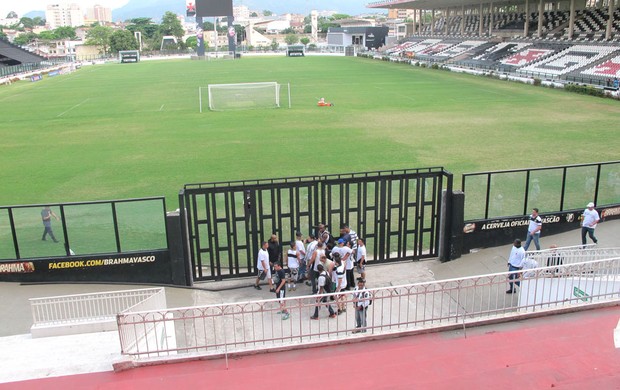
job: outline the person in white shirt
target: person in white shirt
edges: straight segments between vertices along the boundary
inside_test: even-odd
[[[316,269],[320,262],[321,254],[325,254],[325,251],[323,249],[323,243],[316,240],[316,238],[311,234],[308,238],[308,246],[306,249],[306,268],[308,268],[308,276],[310,280],[306,281],[306,286],[312,286],[312,293],[314,294],[316,291],[316,280],[319,276],[319,275]],[[317,254],[317,249],[322,251]]]
[[[523,278],[531,278],[535,276],[536,276],[536,272],[532,270],[538,268],[538,263],[534,258],[530,256],[526,256],[526,258],[524,259],[522,268],[523,274],[522,273]]]
[[[329,250],[330,241],[331,235],[324,224],[319,224],[318,227],[316,236],[317,240],[318,240],[324,243],[326,251],[327,250]]]
[[[357,233],[353,230],[352,230],[348,224],[343,224],[341,228],[341,238],[345,239],[346,243],[350,246],[353,252],[353,257],[355,257],[357,248],[357,241],[358,237]]]
[[[346,290],[347,286],[346,274],[346,270],[345,265],[339,255],[334,256],[335,265],[334,269],[335,273],[337,282],[335,292],[338,293]],[[338,308],[337,314],[341,314],[346,311],[345,300],[345,294],[338,294],[336,297]]]
[[[509,272],[518,271],[522,269],[525,256],[525,251],[521,245],[521,240],[515,238],[508,262],[508,268]],[[520,287],[520,282],[518,281],[520,274],[516,272],[511,274],[510,274],[508,279],[510,280],[509,284],[510,288],[505,293],[511,294],[516,292],[515,285]],[[516,279],[515,283],[512,281]]]
[[[296,232],[296,248],[300,255],[299,258],[299,272],[298,281],[302,282],[307,279],[307,271],[305,259],[306,253],[306,249],[303,240],[303,236],[301,232]]]
[[[366,332],[367,322],[367,309],[370,303],[370,294],[365,286],[365,278],[357,278],[357,285],[354,290],[353,297],[353,304],[355,308],[356,327],[357,329],[353,331],[353,333]]]
[[[366,254],[367,254],[364,240],[362,238],[358,238],[357,243],[358,241],[357,250],[357,270],[360,275],[363,279],[366,279],[365,267],[366,261]]]
[[[296,290],[296,283],[298,279],[299,268],[300,264],[300,254],[297,249],[295,241],[291,241],[290,246],[287,252],[287,264],[289,271],[289,277],[287,283],[287,289],[294,291]]]
[[[269,254],[267,250],[268,246],[268,242],[264,241],[258,253],[257,260],[257,265],[258,275],[255,282],[254,287],[256,290],[262,290],[258,283],[262,280],[267,279],[269,284],[270,290],[273,290],[271,271],[269,263]]]
[[[539,240],[542,227],[542,220],[538,213],[538,208],[533,208],[532,213],[529,218],[528,234],[527,235],[526,241],[523,247],[525,251],[527,251],[531,242],[534,241],[535,246],[537,250],[540,250],[540,244]]]
[[[598,243],[598,240],[594,234],[594,231],[600,219],[598,212],[594,208],[595,206],[593,202],[589,202],[587,206],[582,215],[582,227],[581,232],[582,240],[582,244],[585,248],[587,242],[586,235],[589,235],[590,239],[596,244]]]
[[[354,289],[355,280],[353,271],[354,267],[353,251],[347,244],[346,240],[342,239],[338,239],[338,246],[332,250],[332,255],[334,252],[340,254],[341,259],[345,265],[347,290]]]
[[[317,277],[318,289],[317,294],[324,294],[332,292],[330,284],[330,279],[327,272],[324,269],[322,264],[319,264],[317,269],[319,274],[318,279]],[[319,316],[319,308],[323,305],[327,306],[329,313],[329,318],[335,318],[336,314],[329,303],[327,297],[318,298],[317,296],[316,300],[316,304],[314,314],[310,318],[313,320],[318,320]],[[327,258],[324,255],[323,258]]]

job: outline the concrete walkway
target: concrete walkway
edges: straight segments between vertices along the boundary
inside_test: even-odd
[[[37,339],[30,338],[29,331],[32,321],[28,299],[30,298],[149,287],[142,286],[83,284],[21,285],[17,283],[1,283],[0,290],[3,298],[0,302],[0,312],[3,318],[0,334],[0,383],[20,381],[28,379],[53,377],[87,373],[111,371],[113,362],[121,360],[119,337],[115,332]],[[510,245],[486,249],[466,255],[455,261],[444,263],[434,260],[367,266],[368,287],[376,287],[414,283],[501,272],[506,272],[506,260],[510,251]],[[274,298],[266,288],[258,292],[251,287],[252,277],[230,281],[197,283],[196,288],[166,288],[167,303],[169,308]],[[601,247],[620,247],[620,220],[600,223],[597,233]],[[541,243],[544,249],[553,244],[560,246],[572,246],[580,243],[580,231],[573,231],[549,237],[542,236]],[[300,296],[309,294],[310,287],[302,286],[288,296]]]

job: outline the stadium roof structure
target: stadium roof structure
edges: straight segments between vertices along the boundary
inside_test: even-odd
[[[486,4],[491,2],[495,5],[504,4],[514,4],[514,1],[500,0],[492,1],[494,0],[443,0],[385,0],[383,1],[378,1],[367,4],[368,8],[402,9],[420,9],[424,10],[452,8],[464,6],[478,6],[482,3]],[[530,3],[534,4],[535,0]]]
[[[34,53],[29,52],[5,40],[0,39],[0,66],[9,66],[22,64],[27,63],[38,63],[47,59]]]

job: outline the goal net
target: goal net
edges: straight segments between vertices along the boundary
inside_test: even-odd
[[[209,109],[214,111],[237,110],[259,109],[268,108],[276,108],[280,107],[280,95],[281,85],[276,82],[263,82],[259,83],[219,84],[213,84],[199,88],[200,112],[203,112],[203,106],[208,106]],[[288,89],[288,96],[290,96],[290,86]],[[290,98],[288,104],[290,109]]]

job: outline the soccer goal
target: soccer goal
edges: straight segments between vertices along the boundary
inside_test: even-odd
[[[203,112],[203,108],[206,100],[209,109],[215,111],[238,110],[258,109],[269,108],[277,108],[281,107],[281,93],[282,85],[275,82],[262,82],[258,83],[218,84],[211,84],[206,87],[199,87],[199,98],[200,112]],[[285,84],[286,100],[288,100],[288,108],[291,108],[290,91],[290,84]]]

